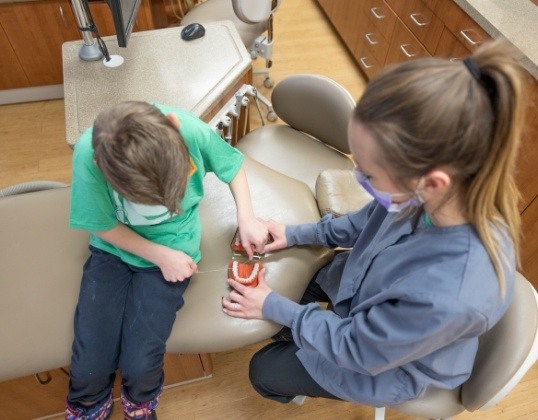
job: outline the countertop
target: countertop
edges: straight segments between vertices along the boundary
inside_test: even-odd
[[[185,109],[197,116],[202,117],[226,96],[230,90],[251,69],[251,58],[233,24],[229,21],[206,23],[205,37],[186,42],[180,38],[180,28],[176,27],[132,33],[127,48],[119,48],[115,37],[103,37],[111,55],[120,55],[126,60],[120,67],[106,68],[101,60],[90,62],[79,59],[79,51],[83,41],[71,41],[63,44],[63,61],[67,143],[72,147],[83,131],[91,125],[99,112],[122,100],[139,100],[160,103]]]
[[[534,78],[538,80],[538,6],[530,0],[454,0],[460,7],[484,29],[488,34],[494,38],[504,37],[522,52],[521,63]]]

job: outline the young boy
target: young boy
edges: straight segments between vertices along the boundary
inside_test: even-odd
[[[122,376],[121,400],[125,419],[156,418],[155,409],[162,389],[165,346],[178,311],[183,305],[183,295],[201,257],[200,250],[201,232],[199,204],[203,196],[203,177],[208,172],[214,172],[221,181],[229,184],[236,203],[241,240],[249,254],[262,250],[267,238],[267,228],[254,216],[241,153],[226,143],[205,124],[187,112],[159,105],[133,101],[120,103],[100,114],[92,127],[83,134],[74,149],[70,227],[90,231],[90,256],[84,266],[79,299],[74,322],[75,334],[66,409],[66,419],[104,419],[110,414],[112,406],[112,390],[115,369],[120,368]]]

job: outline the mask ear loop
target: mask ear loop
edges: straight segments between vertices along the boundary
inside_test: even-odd
[[[419,192],[423,190],[424,188],[424,186],[421,187],[420,185],[423,180],[425,184],[425,177],[424,175],[420,177],[420,178],[416,188],[413,193],[414,195],[421,204],[425,204],[425,200],[420,196]]]

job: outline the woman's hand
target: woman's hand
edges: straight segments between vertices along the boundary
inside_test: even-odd
[[[268,239],[268,229],[265,223],[259,219],[253,217],[239,222],[239,231],[241,243],[248,255],[249,259],[252,259],[254,252],[263,253],[263,251]]]
[[[159,260],[156,265],[161,269],[161,271],[166,281],[171,282],[181,282],[190,277],[197,271],[197,264],[192,259],[192,258],[183,252],[178,250],[174,250],[170,248],[163,246],[159,256]]]
[[[287,242],[285,230],[286,230],[286,226],[283,224],[272,220],[264,222],[267,228],[272,241],[266,244],[263,250],[263,253],[270,252],[282,249],[287,247]]]
[[[233,289],[230,294],[222,299],[223,312],[233,317],[248,319],[263,319],[262,310],[265,300],[272,290],[265,281],[265,269],[261,269],[258,275],[259,284],[255,287],[249,287],[242,284],[231,279],[228,280]]]

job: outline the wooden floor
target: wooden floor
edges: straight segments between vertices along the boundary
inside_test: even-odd
[[[248,362],[251,356],[264,343],[260,343],[240,350],[213,355],[214,372],[212,378],[168,389],[163,394],[158,413],[161,420],[183,419],[187,420],[248,419],[373,419],[373,409],[349,403],[309,398],[301,408],[292,404],[282,405],[262,399],[252,389],[248,380]],[[20,182],[39,180],[53,180],[69,183],[71,178],[71,151],[65,141],[64,104],[62,100],[0,106],[0,188]],[[275,45],[272,75],[277,82],[287,75],[302,73],[316,73],[326,75],[346,87],[356,99],[364,88],[364,82],[357,68],[320,12],[314,0],[284,0],[275,17]],[[538,418],[538,367],[534,366],[515,390],[496,407],[484,413],[460,414],[457,419],[484,419],[507,420],[524,418],[533,419]],[[0,420],[18,419],[17,413],[5,413],[0,406]],[[389,410],[386,415],[388,419],[411,419]],[[260,79],[255,79],[255,84],[261,92],[270,96],[270,91],[262,87]],[[252,112],[254,125],[259,124],[256,113]],[[117,409],[112,419],[122,419]],[[263,62],[257,60],[255,67],[263,66]]]

